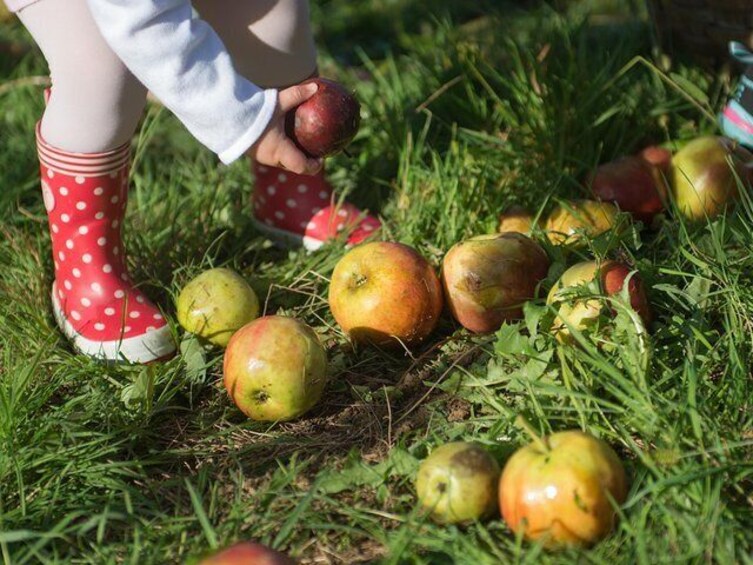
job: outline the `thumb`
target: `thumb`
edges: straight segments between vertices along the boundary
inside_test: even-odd
[[[308,82],[287,88],[279,92],[279,101],[281,109],[286,112],[298,106],[313,96],[318,91],[318,85],[314,82]]]

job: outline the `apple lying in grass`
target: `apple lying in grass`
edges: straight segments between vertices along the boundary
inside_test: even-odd
[[[748,180],[745,165],[749,165],[753,159],[751,153],[729,139],[709,136],[695,139],[678,151],[674,157],[670,173],[670,178],[675,202],[680,213],[690,220],[695,221],[716,217],[738,198],[738,177],[741,182]]]
[[[244,279],[234,271],[224,268],[216,268],[205,271],[190,281],[183,289],[177,299],[177,318],[182,327],[187,331],[197,335],[219,346],[226,346],[234,331],[259,316],[259,301],[254,291]]]
[[[310,157],[328,157],[343,151],[357,133],[360,123],[360,105],[356,98],[339,83],[321,78],[315,78],[310,81],[318,84],[318,90],[313,96],[288,114],[286,120],[287,135]]]
[[[497,233],[504,233],[511,232],[520,233],[525,235],[529,235],[533,228],[535,220],[534,216],[525,209],[521,207],[516,206],[511,208],[506,212],[500,215]]]
[[[478,520],[488,516],[496,510],[498,485],[500,473],[500,468],[496,460],[482,447],[476,443],[454,442],[436,448],[420,465],[417,476],[416,487],[419,502],[422,508],[431,513],[432,518],[439,523],[460,523]]]
[[[329,291],[329,302],[334,318],[344,331],[356,342],[367,342],[382,346],[401,344],[409,345],[415,344],[426,338],[437,325],[443,306],[442,287],[432,266],[415,250],[405,244],[386,242],[373,242],[361,245],[349,251],[337,264],[332,275]]]
[[[320,399],[327,380],[327,355],[316,334],[310,327],[294,319],[280,316],[266,316],[258,319],[246,325],[233,335],[226,349],[223,368],[225,388],[238,408],[251,419],[261,421],[285,421],[301,416],[316,404]]]
[[[543,249],[534,241],[521,233],[511,233],[478,236],[459,243],[452,247],[443,260],[442,276],[447,302],[454,317],[466,328],[474,332],[481,333],[496,331],[504,321],[522,317],[522,303],[534,298],[538,284],[548,274],[549,260]]]
[[[625,501],[627,493],[627,481],[622,464],[615,452],[603,441],[580,431],[566,431],[537,439],[529,445],[520,449],[508,460],[501,475],[499,487],[500,508],[504,520],[516,534],[522,533],[528,540],[541,540],[545,546],[552,547],[563,545],[589,545],[605,537],[612,529],[616,521],[616,513],[613,504],[620,505]]]
[[[630,213],[635,219],[649,224],[656,215],[662,212],[666,195],[666,191],[662,176],[646,159],[639,156],[627,156],[609,163],[604,164],[598,167],[592,176],[589,183],[596,199],[603,201],[615,203],[622,211]],[[652,153],[650,158],[661,158]]]
[[[589,200],[577,200],[562,203],[554,209],[548,217],[545,226],[549,240],[556,245],[566,245],[581,246],[585,244],[585,238],[594,238],[612,229],[620,227],[619,211],[612,203]]]
[[[638,273],[634,273],[627,265],[614,261],[606,261],[599,263],[594,260],[575,264],[563,273],[548,295],[547,303],[556,305],[558,314],[551,328],[559,341],[566,341],[570,339],[570,327],[583,331],[597,321],[607,305],[599,296],[613,296],[619,294],[627,281],[631,307],[636,311],[645,324],[650,323],[652,313],[643,283]],[[595,282],[594,298],[573,298],[573,288]]]
[[[251,542],[242,542],[234,545],[202,560],[198,565],[295,565],[294,561],[285,555],[260,544]]]

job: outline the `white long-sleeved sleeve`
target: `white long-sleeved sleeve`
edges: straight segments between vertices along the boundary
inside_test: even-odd
[[[133,74],[162,101],[200,142],[217,154],[225,164],[234,161],[256,142],[267,126],[276,108],[277,90],[263,90],[238,74],[222,41],[207,22],[193,17],[190,0],[88,0],[91,12],[104,38]]]

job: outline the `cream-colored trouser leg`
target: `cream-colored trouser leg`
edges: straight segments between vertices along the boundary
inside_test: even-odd
[[[86,0],[41,0],[19,11],[18,15],[41,49],[48,63],[53,87],[52,94],[42,120],[42,136],[48,144],[66,151],[84,153],[103,152],[120,146],[132,137],[145,104],[146,90],[130,72],[106,43],[89,12]],[[262,87],[282,87],[299,82],[313,73],[316,67],[316,52],[309,22],[308,0],[202,0],[194,2],[196,8],[222,38],[233,57],[237,70],[247,78]]]

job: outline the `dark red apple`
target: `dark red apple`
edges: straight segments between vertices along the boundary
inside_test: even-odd
[[[642,160],[656,169],[663,174],[668,174],[671,168],[672,156],[671,151],[659,146],[649,146],[642,150],[638,155]]]
[[[616,203],[622,211],[630,213],[635,219],[648,224],[658,214],[664,209],[664,199],[666,194],[665,185],[661,181],[662,175],[652,164],[642,157],[636,156],[628,156],[599,166],[591,177],[590,182],[591,189],[595,197],[599,200]],[[651,158],[661,158],[657,155],[651,155]]]
[[[260,544],[251,542],[240,542],[220,552],[201,561],[199,565],[295,565],[294,561],[285,555]]]
[[[310,157],[328,157],[343,151],[357,133],[360,123],[360,104],[354,96],[340,84],[323,78],[316,78],[311,81],[318,85],[318,90],[311,98],[289,113],[286,118],[287,135]]]

